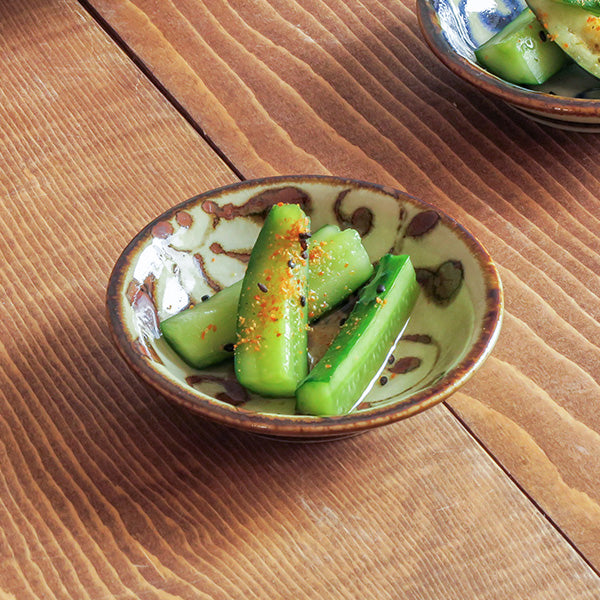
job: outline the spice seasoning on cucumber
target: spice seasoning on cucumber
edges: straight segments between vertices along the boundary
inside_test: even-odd
[[[307,304],[309,321],[315,320],[338,304],[369,279],[373,270],[369,257],[357,232],[351,229],[341,231],[336,225],[325,225],[316,231],[308,241],[309,261],[309,292],[304,299]],[[160,323],[161,332],[168,343],[187,364],[200,369],[233,357],[233,347],[235,340],[236,318],[242,281],[239,281],[193,307],[166,319]],[[291,258],[288,262],[290,269],[296,265]]]
[[[361,291],[357,303],[338,334],[323,357],[296,390],[296,408],[299,413],[320,416],[344,415],[356,406],[378,378],[406,325],[419,293],[419,288],[410,258],[405,255],[398,256],[388,254],[381,258],[373,279]]]
[[[267,216],[252,252],[241,290],[238,311],[234,357],[235,370],[238,381],[248,389],[265,396],[293,396],[298,383],[304,378],[308,370],[307,345],[308,310],[306,304],[301,302],[301,297],[307,297],[308,262],[307,245],[310,228],[309,220],[298,205],[274,205]]]
[[[567,54],[581,67],[596,77],[600,77],[600,16],[600,2],[585,2],[544,0],[527,0],[527,4],[539,20],[549,35],[562,50]]]

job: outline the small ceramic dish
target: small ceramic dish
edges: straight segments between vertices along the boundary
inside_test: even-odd
[[[424,38],[436,56],[453,72],[481,90],[505,101],[514,109],[537,122],[558,128],[583,132],[600,132],[600,81],[573,63],[542,85],[529,88],[509,83],[490,73],[478,65],[473,51],[500,30],[526,7],[524,0],[479,0],[473,3],[462,0],[417,0],[417,15]]]
[[[322,439],[353,434],[408,417],[441,401],[459,388],[477,370],[492,349],[500,329],[503,299],[498,272],[488,253],[463,227],[434,207],[394,189],[340,178],[319,176],[291,176],[243,182],[202,194],[168,210],[138,233],[118,259],[108,285],[107,310],[114,341],[131,368],[151,386],[172,401],[223,425],[275,437],[294,439]],[[351,414],[337,417],[313,417],[294,414],[294,400],[289,398],[268,399],[247,392],[235,379],[231,361],[200,372],[184,364],[159,336],[159,322],[242,278],[251,249],[268,209],[277,202],[298,202],[311,218],[313,231],[326,223],[357,229],[373,262],[389,251],[410,254],[423,288],[404,335],[394,351],[394,361],[386,367],[383,376]],[[326,347],[343,314],[334,313],[315,325],[311,336],[311,352],[318,354]]]

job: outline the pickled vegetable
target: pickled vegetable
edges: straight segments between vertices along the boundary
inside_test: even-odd
[[[492,73],[511,83],[520,84],[541,84],[564,67],[567,62],[568,58],[558,45],[553,42],[530,9],[525,9],[512,21],[475,51],[476,57],[480,64]],[[547,1],[554,5],[554,0],[541,0]]]
[[[296,408],[299,413],[320,416],[328,416],[345,414],[358,404],[377,379],[403,331],[419,294],[419,288],[410,258],[406,255],[398,256],[388,254],[381,259],[374,277],[361,291],[356,305],[338,334],[323,357],[296,390]]]
[[[600,5],[596,4],[593,14],[588,8],[553,0],[527,0],[528,6],[535,14],[552,39],[580,66],[596,77],[600,77],[600,18],[598,14]]]
[[[308,284],[308,256],[309,220],[299,206],[291,204],[273,206],[267,217],[252,251],[248,267],[243,280],[238,309],[234,363],[237,380],[248,389],[265,396],[293,396],[298,383],[305,377],[308,369],[308,347],[307,338],[308,310],[307,306]]]

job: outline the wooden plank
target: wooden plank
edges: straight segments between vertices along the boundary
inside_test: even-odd
[[[248,178],[268,173],[328,172],[395,185],[442,207],[464,223],[483,241],[499,264],[505,285],[508,313],[495,360],[450,404],[507,470],[596,566],[600,569],[600,448],[597,441],[600,427],[600,165],[595,158],[600,151],[600,137],[544,129],[475,91],[439,65],[422,41],[411,4],[395,0],[303,0],[273,0],[249,3],[239,0],[174,0],[160,6],[148,0],[92,0],[92,5]]]
[[[488,457],[443,406],[408,421],[338,443],[318,445],[282,445],[211,426],[170,405],[136,381],[112,348],[104,318],[104,287],[113,262],[132,234],[152,216],[190,195],[234,179],[227,168],[74,1],[20,0],[0,3],[3,43],[11,51],[0,53],[0,128],[2,132],[0,312],[0,598],[150,599],[191,598],[453,598],[593,599],[600,588],[598,576]]]

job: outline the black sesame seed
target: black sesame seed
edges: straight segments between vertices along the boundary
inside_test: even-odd
[[[386,376],[382,376],[379,381],[382,386],[384,385],[388,382],[388,378]]]
[[[287,264],[289,268],[293,269],[296,265],[294,261],[290,259]]]
[[[311,234],[307,232],[303,232],[299,233],[299,239],[304,240],[309,239],[311,236]]]
[[[257,285],[260,290],[265,293],[269,290],[268,289],[266,285],[262,283],[258,283]]]
[[[302,258],[306,260],[308,258],[308,254],[305,249],[305,251],[304,251],[300,254],[301,258]]]
[[[542,42],[546,42],[547,40],[547,35],[545,31],[541,30],[539,32],[539,36]]]
[[[395,360],[395,357],[392,355],[391,354],[388,358],[388,364],[393,364]]]
[[[386,289],[384,285],[383,284],[379,284],[376,289],[377,293],[381,293],[385,292]]]
[[[306,306],[306,297],[302,295],[300,297],[300,303],[302,307]]]
[[[201,301],[203,302],[207,301],[210,297],[209,295],[205,295],[201,297]]]
[[[223,350],[227,352],[233,352],[234,350],[234,344],[232,343],[228,343],[223,346]]]
[[[340,326],[343,326],[345,324],[346,320],[346,318],[342,318],[339,323]]]

